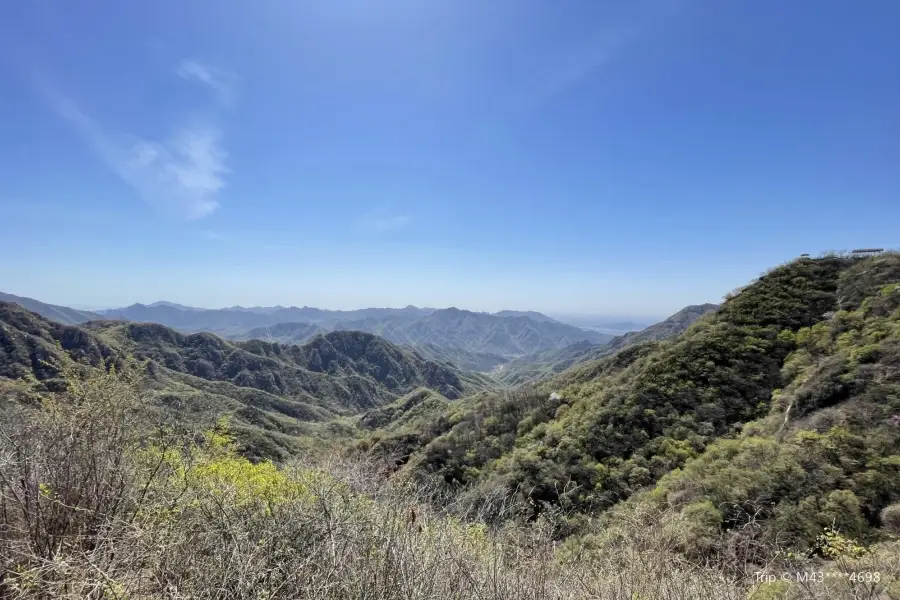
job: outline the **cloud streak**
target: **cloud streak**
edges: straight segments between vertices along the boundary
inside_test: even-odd
[[[238,82],[238,77],[233,73],[204,64],[192,59],[186,59],[181,62],[176,70],[176,74],[184,79],[201,83],[211,87],[222,103],[229,106],[233,103],[235,88]]]
[[[225,177],[229,172],[226,162],[227,154],[222,145],[222,133],[214,123],[197,120],[176,126],[165,141],[150,140],[111,132],[45,79],[36,76],[36,86],[40,94],[53,110],[77,132],[100,159],[123,180],[139,193],[148,204],[173,217],[190,221],[205,218],[219,207],[218,194],[226,185]]]
[[[546,78],[542,87],[531,100],[531,109],[537,108],[556,97],[575,87],[594,74],[600,69],[618,58],[626,46],[637,37],[638,29],[632,26],[606,27],[599,31],[586,43],[570,48],[569,55],[558,58],[551,73]]]
[[[394,206],[394,203],[389,201],[374,207],[364,215],[361,215],[356,225],[362,230],[370,232],[381,233],[399,230],[409,226],[412,222],[412,217],[408,215],[405,211]]]
[[[388,217],[380,218],[373,220],[371,224],[372,229],[377,232],[385,232],[398,230],[408,226],[411,222],[411,217],[404,215],[397,215]]]

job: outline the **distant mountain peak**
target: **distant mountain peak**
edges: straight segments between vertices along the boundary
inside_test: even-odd
[[[150,304],[144,306],[152,308],[157,307],[166,307],[180,310],[189,311],[202,311],[207,309],[189,306],[184,305],[167,301],[157,301]],[[145,305],[137,305],[139,306],[143,306]]]
[[[500,317],[509,318],[524,317],[539,321],[548,322],[557,322],[557,320],[550,317],[539,312],[535,311],[502,310],[491,314]]]

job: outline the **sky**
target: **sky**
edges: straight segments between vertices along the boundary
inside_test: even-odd
[[[767,269],[805,253],[868,247],[900,247],[900,9],[897,0],[638,0],[631,2],[596,0],[156,0],[152,2],[33,0],[6,3],[0,29],[0,290],[58,304],[101,308],[165,300],[202,307],[280,304],[340,309],[408,305],[663,317],[690,303],[714,302]]]

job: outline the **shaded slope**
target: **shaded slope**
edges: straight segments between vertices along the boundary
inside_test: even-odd
[[[63,306],[54,305],[41,302],[32,298],[22,297],[0,292],[0,302],[8,302],[17,304],[25,309],[62,324],[77,324],[93,320],[105,318],[98,313],[87,311],[83,311]]]
[[[163,326],[149,323],[104,323],[90,323],[91,330],[116,341],[138,358],[150,358],[172,370],[211,380],[228,381],[244,387],[253,387],[279,396],[302,397],[335,412],[374,406],[418,386],[437,386],[447,397],[459,397],[462,387],[457,374],[452,370],[405,351],[376,336],[359,332],[334,332],[316,337],[303,346],[276,344],[254,340],[247,342],[229,343],[207,332],[185,335]]]
[[[485,352],[468,351],[453,347],[446,348],[430,344],[422,344],[413,347],[418,353],[434,361],[448,363],[464,370],[484,373],[489,372],[508,361],[506,357]]]
[[[327,331],[320,326],[311,323],[297,322],[286,322],[269,326],[257,327],[243,333],[229,336],[233,340],[247,340],[256,339],[265,341],[292,344],[302,344],[318,334]]]
[[[425,388],[420,388],[389,404],[367,412],[360,419],[361,426],[368,429],[380,429],[388,431],[394,431],[405,428],[417,429],[422,427],[444,411],[449,405],[448,400],[432,390]]]
[[[357,332],[335,332],[316,338],[304,346],[289,346],[253,341],[234,345],[208,333],[185,335],[161,325],[103,321],[91,322],[84,328],[54,323],[11,303],[0,303],[0,377],[10,382],[32,376],[49,388],[59,385],[53,358],[62,350],[83,363],[98,367],[114,364],[126,356],[151,360],[147,367],[161,405],[180,418],[214,418],[222,414],[232,414],[238,419],[237,428],[253,434],[257,453],[272,454],[291,447],[292,441],[279,436],[296,436],[310,431],[308,423],[321,422],[343,415],[350,415],[390,402],[409,391],[422,387],[432,387],[448,398],[458,398],[467,388],[457,371],[397,347],[373,335]]]

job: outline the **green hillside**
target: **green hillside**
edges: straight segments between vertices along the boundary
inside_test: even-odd
[[[866,539],[877,538],[886,522],[885,511],[900,498],[900,255],[888,254],[863,260],[837,256],[797,260],[766,273],[673,340],[640,342],[605,358],[573,367],[528,391],[480,394],[453,404],[418,433],[375,432],[372,448],[404,455],[404,471],[422,477],[436,477],[454,489],[473,488],[473,502],[496,489],[508,490],[531,507],[525,516],[532,518],[551,508],[569,513],[568,527],[581,530],[585,522],[576,515],[600,515],[632,497],[676,509],[708,526],[704,532],[723,544],[754,515],[758,538],[775,536],[791,547],[811,547],[828,519]]]
[[[308,436],[321,431],[329,422],[386,404],[419,387],[432,388],[447,398],[457,398],[467,391],[491,383],[480,375],[462,374],[448,366],[425,359],[373,335],[357,332],[334,332],[317,337],[301,347],[254,341],[233,344],[207,333],[184,335],[161,325],[99,321],[82,328],[49,321],[14,304],[0,302],[0,377],[8,384],[32,376],[46,389],[59,389],[57,356],[61,349],[77,360],[96,367],[119,364],[128,357],[149,361],[146,367],[162,412],[175,414],[180,419],[214,422],[221,415],[230,413],[251,454],[285,456]]]

